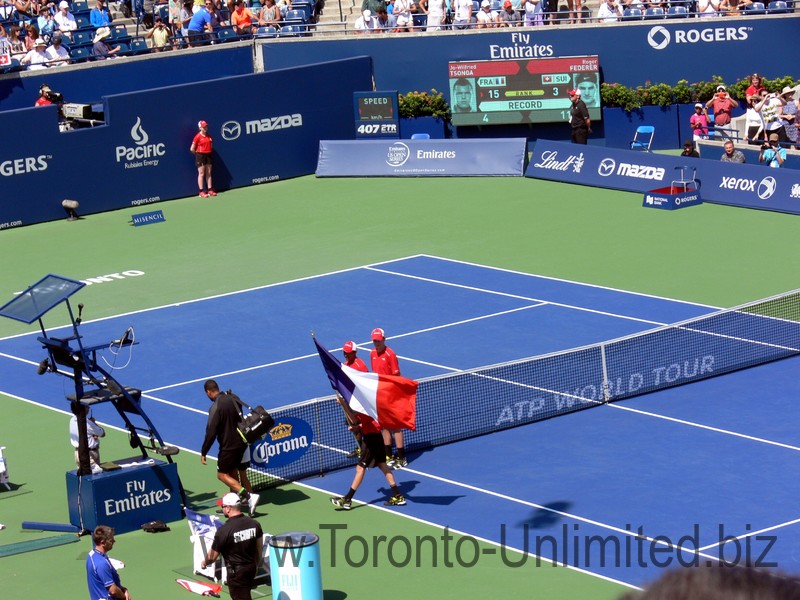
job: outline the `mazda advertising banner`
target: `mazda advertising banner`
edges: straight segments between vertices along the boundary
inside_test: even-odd
[[[800,170],[770,168],[764,165],[725,163],[718,160],[691,158],[545,140],[537,140],[525,175],[529,177],[643,193],[670,186],[673,181],[681,179],[683,172],[689,174],[694,171],[703,202],[708,202],[800,214]]]

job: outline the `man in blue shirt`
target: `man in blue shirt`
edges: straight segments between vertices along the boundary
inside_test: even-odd
[[[112,598],[119,600],[131,600],[129,590],[122,586],[118,573],[108,558],[107,554],[113,547],[115,541],[113,528],[106,526],[98,525],[93,532],[93,540],[95,547],[88,555],[86,561],[87,578],[90,600],[105,600]]]
[[[779,135],[776,133],[769,133],[769,143],[763,145],[759,157],[759,162],[763,162],[772,168],[781,168],[787,156],[786,150],[779,145]]]
[[[106,27],[110,25],[112,21],[112,18],[108,10],[104,4],[104,0],[97,0],[96,6],[90,13],[90,21],[92,26],[96,29],[102,27]]]
[[[201,46],[207,44],[210,38],[209,34],[213,34],[212,16],[204,6],[198,8],[194,13],[187,27],[189,39],[189,45],[192,47]]]

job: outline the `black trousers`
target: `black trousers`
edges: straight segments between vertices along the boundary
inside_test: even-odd
[[[572,134],[571,139],[573,143],[580,144],[587,144],[588,132],[588,128],[584,127],[578,127],[576,128],[572,128]]]
[[[256,564],[251,565],[228,567],[228,576],[227,580],[228,590],[232,600],[252,600],[251,590],[253,586],[257,569]]]

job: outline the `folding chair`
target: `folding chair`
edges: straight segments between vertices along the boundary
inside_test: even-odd
[[[654,134],[654,126],[643,126],[645,125],[637,127],[634,138],[629,145],[632,150],[639,150],[649,152]]]
[[[671,188],[674,193],[680,185],[685,193],[690,187],[696,190],[698,189],[698,184],[696,178],[696,167],[683,165],[674,168],[680,172],[679,179],[676,179],[671,182]],[[687,174],[691,171],[691,177]]]
[[[8,471],[5,459],[3,455],[3,451],[6,447],[0,446],[0,485],[4,485],[7,490],[11,490],[11,485],[10,487],[9,480]]]

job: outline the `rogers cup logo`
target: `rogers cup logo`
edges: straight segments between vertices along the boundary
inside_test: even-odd
[[[654,50],[662,50],[671,42],[671,36],[668,30],[662,26],[656,26],[651,28],[647,35],[647,42]]]
[[[398,167],[406,163],[410,156],[410,151],[407,145],[401,142],[397,142],[390,145],[387,151],[386,163],[391,166]]]

